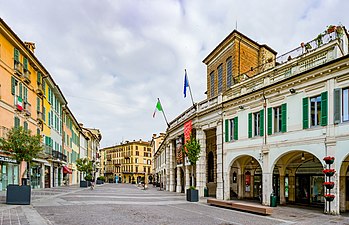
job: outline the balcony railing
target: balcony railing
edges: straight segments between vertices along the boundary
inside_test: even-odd
[[[37,111],[37,118],[38,122],[43,123],[44,119],[44,115],[41,111]]]
[[[29,116],[31,115],[31,104],[27,102],[25,102],[24,105],[24,110],[26,115]]]
[[[36,88],[36,92],[39,96],[43,96],[44,92],[43,93],[43,89],[41,85],[38,85],[37,90]]]
[[[16,75],[21,76],[22,76],[23,72],[23,66],[20,62],[14,61],[14,71]]]
[[[64,154],[58,151],[54,150],[52,150],[52,156],[57,159],[59,159],[63,161],[67,161],[67,156]]]
[[[44,153],[48,155],[52,155],[52,151],[53,151],[51,146],[45,145],[44,148]]]
[[[29,83],[27,84],[31,83],[30,76],[31,74],[29,70],[24,70],[24,82]]]

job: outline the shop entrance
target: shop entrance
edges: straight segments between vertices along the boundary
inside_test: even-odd
[[[323,207],[324,203],[324,187],[323,189],[324,176],[322,172],[323,168],[322,163],[315,156],[310,153],[301,151],[293,151],[281,157],[276,164],[273,171],[273,192],[277,197],[279,204],[293,203],[297,204]]]

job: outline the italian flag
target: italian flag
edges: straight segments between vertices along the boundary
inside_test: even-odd
[[[163,110],[160,102],[158,99],[156,106],[156,107],[153,114],[153,118],[154,118],[157,111],[162,112]]]
[[[17,109],[21,111],[23,110],[23,101],[21,97],[19,96],[18,95],[17,102]]]

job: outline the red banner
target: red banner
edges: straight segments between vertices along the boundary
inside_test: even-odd
[[[184,124],[184,143],[186,143],[190,138],[190,137],[192,130],[192,120],[189,121]]]

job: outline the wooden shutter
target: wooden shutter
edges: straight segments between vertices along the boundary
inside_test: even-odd
[[[46,123],[46,111],[45,107],[42,107],[43,111],[42,112],[42,118]]]
[[[264,136],[264,109],[263,109],[261,110],[260,111],[260,136]]]
[[[22,83],[19,83],[19,95],[22,99],[23,94],[22,96]]]
[[[337,88],[339,89],[334,89],[334,124],[337,124],[341,122],[341,89]]]
[[[28,124],[25,120],[24,125],[24,130],[28,130]]]
[[[238,140],[238,117],[235,117],[234,120],[234,140]]]
[[[40,86],[41,82],[41,72],[37,72],[37,82]]]
[[[303,129],[305,129],[309,128],[309,101],[308,97],[304,98],[303,99]]]
[[[19,62],[19,50],[15,48],[14,51],[14,60],[17,62]]]
[[[321,94],[321,125],[323,126],[327,126],[328,122],[328,92],[326,91]]]
[[[11,94],[14,95],[15,95],[16,85],[16,81],[14,77],[11,77]]]
[[[272,109],[271,107],[267,109],[267,114],[268,114],[267,118],[268,120],[267,125],[268,123],[267,127],[268,125],[268,132],[267,130],[268,135],[271,135],[272,133],[272,125],[273,113],[272,115],[273,107]]]
[[[28,89],[24,86],[23,88],[23,92],[24,96],[23,96],[25,103],[28,103]]]
[[[281,117],[282,115],[281,122],[281,132],[287,132],[287,104],[285,103],[281,105]]]
[[[40,112],[40,107],[41,109],[40,104],[40,99],[41,98],[37,97],[37,111]]]
[[[23,65],[25,70],[28,70],[28,60],[29,59],[25,58],[23,60]]]
[[[14,117],[14,127],[17,128],[20,126],[20,119],[18,117]]]
[[[252,136],[252,113],[249,113],[248,116],[248,137],[251,138]]]

